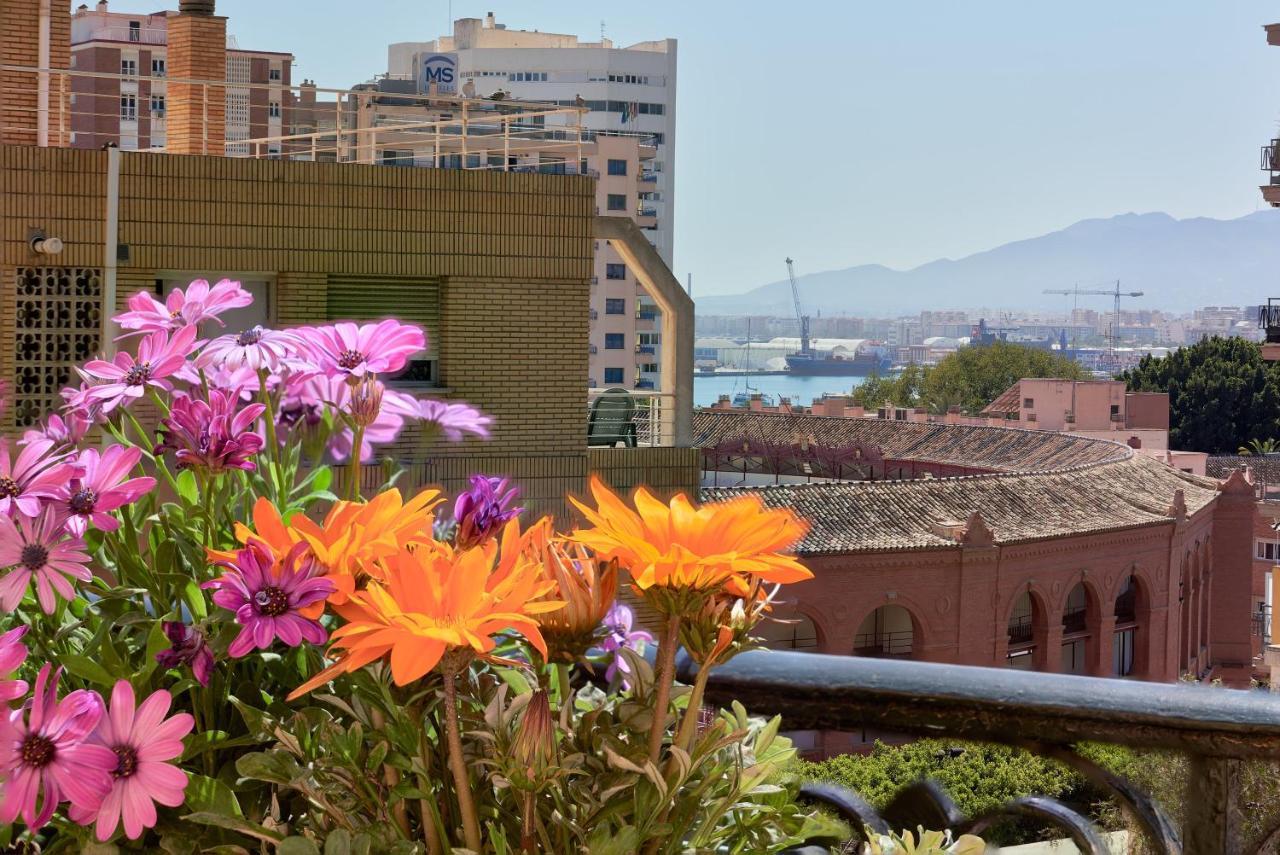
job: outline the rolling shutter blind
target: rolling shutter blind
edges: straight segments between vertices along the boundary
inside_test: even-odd
[[[428,339],[428,350],[415,360],[438,360],[441,311],[441,282],[437,279],[406,280],[377,277],[329,276],[327,295],[327,316],[330,321],[346,320],[364,322],[393,317],[401,321],[423,327]]]

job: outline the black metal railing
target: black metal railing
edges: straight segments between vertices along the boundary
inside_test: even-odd
[[[707,703],[724,705],[736,699],[754,714],[782,715],[784,730],[850,731],[872,728],[901,734],[964,739],[1013,745],[1067,764],[1107,792],[1133,816],[1146,838],[1149,851],[1171,855],[1215,855],[1244,852],[1241,830],[1243,800],[1239,797],[1242,761],[1280,758],[1280,699],[1269,694],[1182,684],[1164,684],[945,664],[775,651],[753,651],[715,669],[707,684]],[[1062,829],[1083,852],[1099,855],[1109,852],[1097,828],[1081,813],[1055,800],[1037,796],[1016,799],[1001,808],[978,817],[963,817],[936,784],[908,786],[881,814],[853,793],[829,785],[807,786],[801,794],[837,809],[854,827],[887,832],[889,815],[899,828],[923,825],[979,833],[1006,818],[1032,816]],[[1138,748],[1182,751],[1189,756],[1184,826],[1177,830],[1159,804],[1134,786],[1076,752],[1077,742],[1101,742]],[[679,661],[680,680],[692,682],[697,668],[683,655]],[[1267,834],[1253,852],[1273,851],[1280,829]]]
[[[1008,627],[1008,644],[1023,644],[1030,643],[1033,639],[1033,615],[1022,615],[1010,620]]]
[[[1136,589],[1131,587],[1116,598],[1114,612],[1117,624],[1131,623],[1136,622]]]
[[[1065,634],[1078,633],[1086,631],[1086,617],[1087,613],[1086,609],[1077,609],[1065,612],[1063,616],[1063,630]]]
[[[904,631],[872,633],[861,633],[856,635],[854,641],[854,655],[869,657],[909,657],[912,653],[914,631],[909,630]]]
[[[1262,171],[1267,171],[1271,173],[1271,183],[1275,184],[1280,181],[1280,161],[1280,139],[1272,139],[1270,143],[1261,147],[1260,167]]]
[[[1259,307],[1259,327],[1265,330],[1266,343],[1271,344],[1280,343],[1280,298],[1268,298],[1267,304]]]

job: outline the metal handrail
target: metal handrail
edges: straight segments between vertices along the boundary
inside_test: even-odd
[[[784,651],[752,651],[714,669],[707,682],[706,699],[713,705],[739,701],[753,714],[782,715],[784,729],[854,731],[869,727],[894,733],[966,739],[1015,745],[1068,764],[1102,787],[1134,814],[1155,852],[1195,855],[1242,851],[1239,789],[1240,763],[1245,760],[1280,759],[1280,699],[1270,694],[1183,684],[1168,684],[890,659],[851,657]],[[1180,835],[1158,804],[1140,790],[1075,752],[1074,745],[1088,740],[1140,748],[1181,750],[1190,754],[1184,826]],[[1038,797],[1042,808],[1035,815],[1071,830],[1071,836],[1084,851],[1101,855],[1107,851],[1087,819],[1055,801]],[[873,810],[853,811],[836,795],[809,791],[809,795],[872,827],[884,822]],[[952,830],[977,829],[991,818],[965,819],[943,811],[924,814],[932,818],[952,816]],[[678,660],[678,679],[692,683],[698,668],[683,654]],[[1020,798],[994,814],[1015,815],[1028,801]],[[914,805],[917,811],[938,810],[933,806]]]

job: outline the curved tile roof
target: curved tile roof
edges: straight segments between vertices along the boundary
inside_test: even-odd
[[[703,489],[702,501],[717,502],[748,493],[759,495],[768,507],[789,507],[811,523],[811,530],[796,550],[802,554],[814,554],[959,547],[949,530],[977,511],[1000,545],[1077,534],[1095,533],[1165,523],[1176,491],[1182,489],[1188,514],[1193,514],[1213,501],[1218,489],[1214,480],[1188,475],[1116,443],[1047,432],[951,425],[932,425],[869,419],[846,419],[789,415],[717,413],[710,419],[704,411],[694,421],[699,443],[733,440],[759,428],[776,441],[789,442],[797,434],[828,442],[877,442],[887,457],[927,460],[993,469],[995,474],[949,478]]]

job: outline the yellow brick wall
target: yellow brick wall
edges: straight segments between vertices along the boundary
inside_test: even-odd
[[[0,142],[33,145],[37,142],[37,75],[28,72],[0,71]],[[38,67],[38,46],[39,0],[0,0],[0,65]],[[55,1],[51,5],[49,69],[68,70],[70,62],[70,4]],[[58,133],[57,110],[59,95],[65,77],[50,75],[50,145],[65,144]]]
[[[438,277],[444,280],[439,369],[449,395],[472,402],[496,417],[492,440],[452,446],[438,442],[423,455],[410,435],[398,447],[439,461],[410,471],[412,483],[435,479],[459,485],[472,470],[514,477],[525,490],[531,510],[561,512],[563,492],[582,489],[586,472],[586,339],[592,255],[593,182],[586,177],[415,169],[123,152],[121,158],[119,243],[129,250],[117,276],[117,302],[163,278],[234,273],[275,281],[275,322],[282,326],[324,320],[327,276]],[[97,151],[0,146],[0,327],[13,341],[15,270],[24,265],[48,264],[32,255],[25,236],[29,227],[42,227],[67,242],[57,265],[103,267],[106,156]],[[0,377],[13,377],[13,356],[0,349]]]
[[[224,155],[226,93],[223,87],[192,83],[170,82],[168,90],[168,105],[166,147],[171,153]],[[167,74],[175,80],[222,81],[226,80],[226,17],[179,15],[167,19]]]

